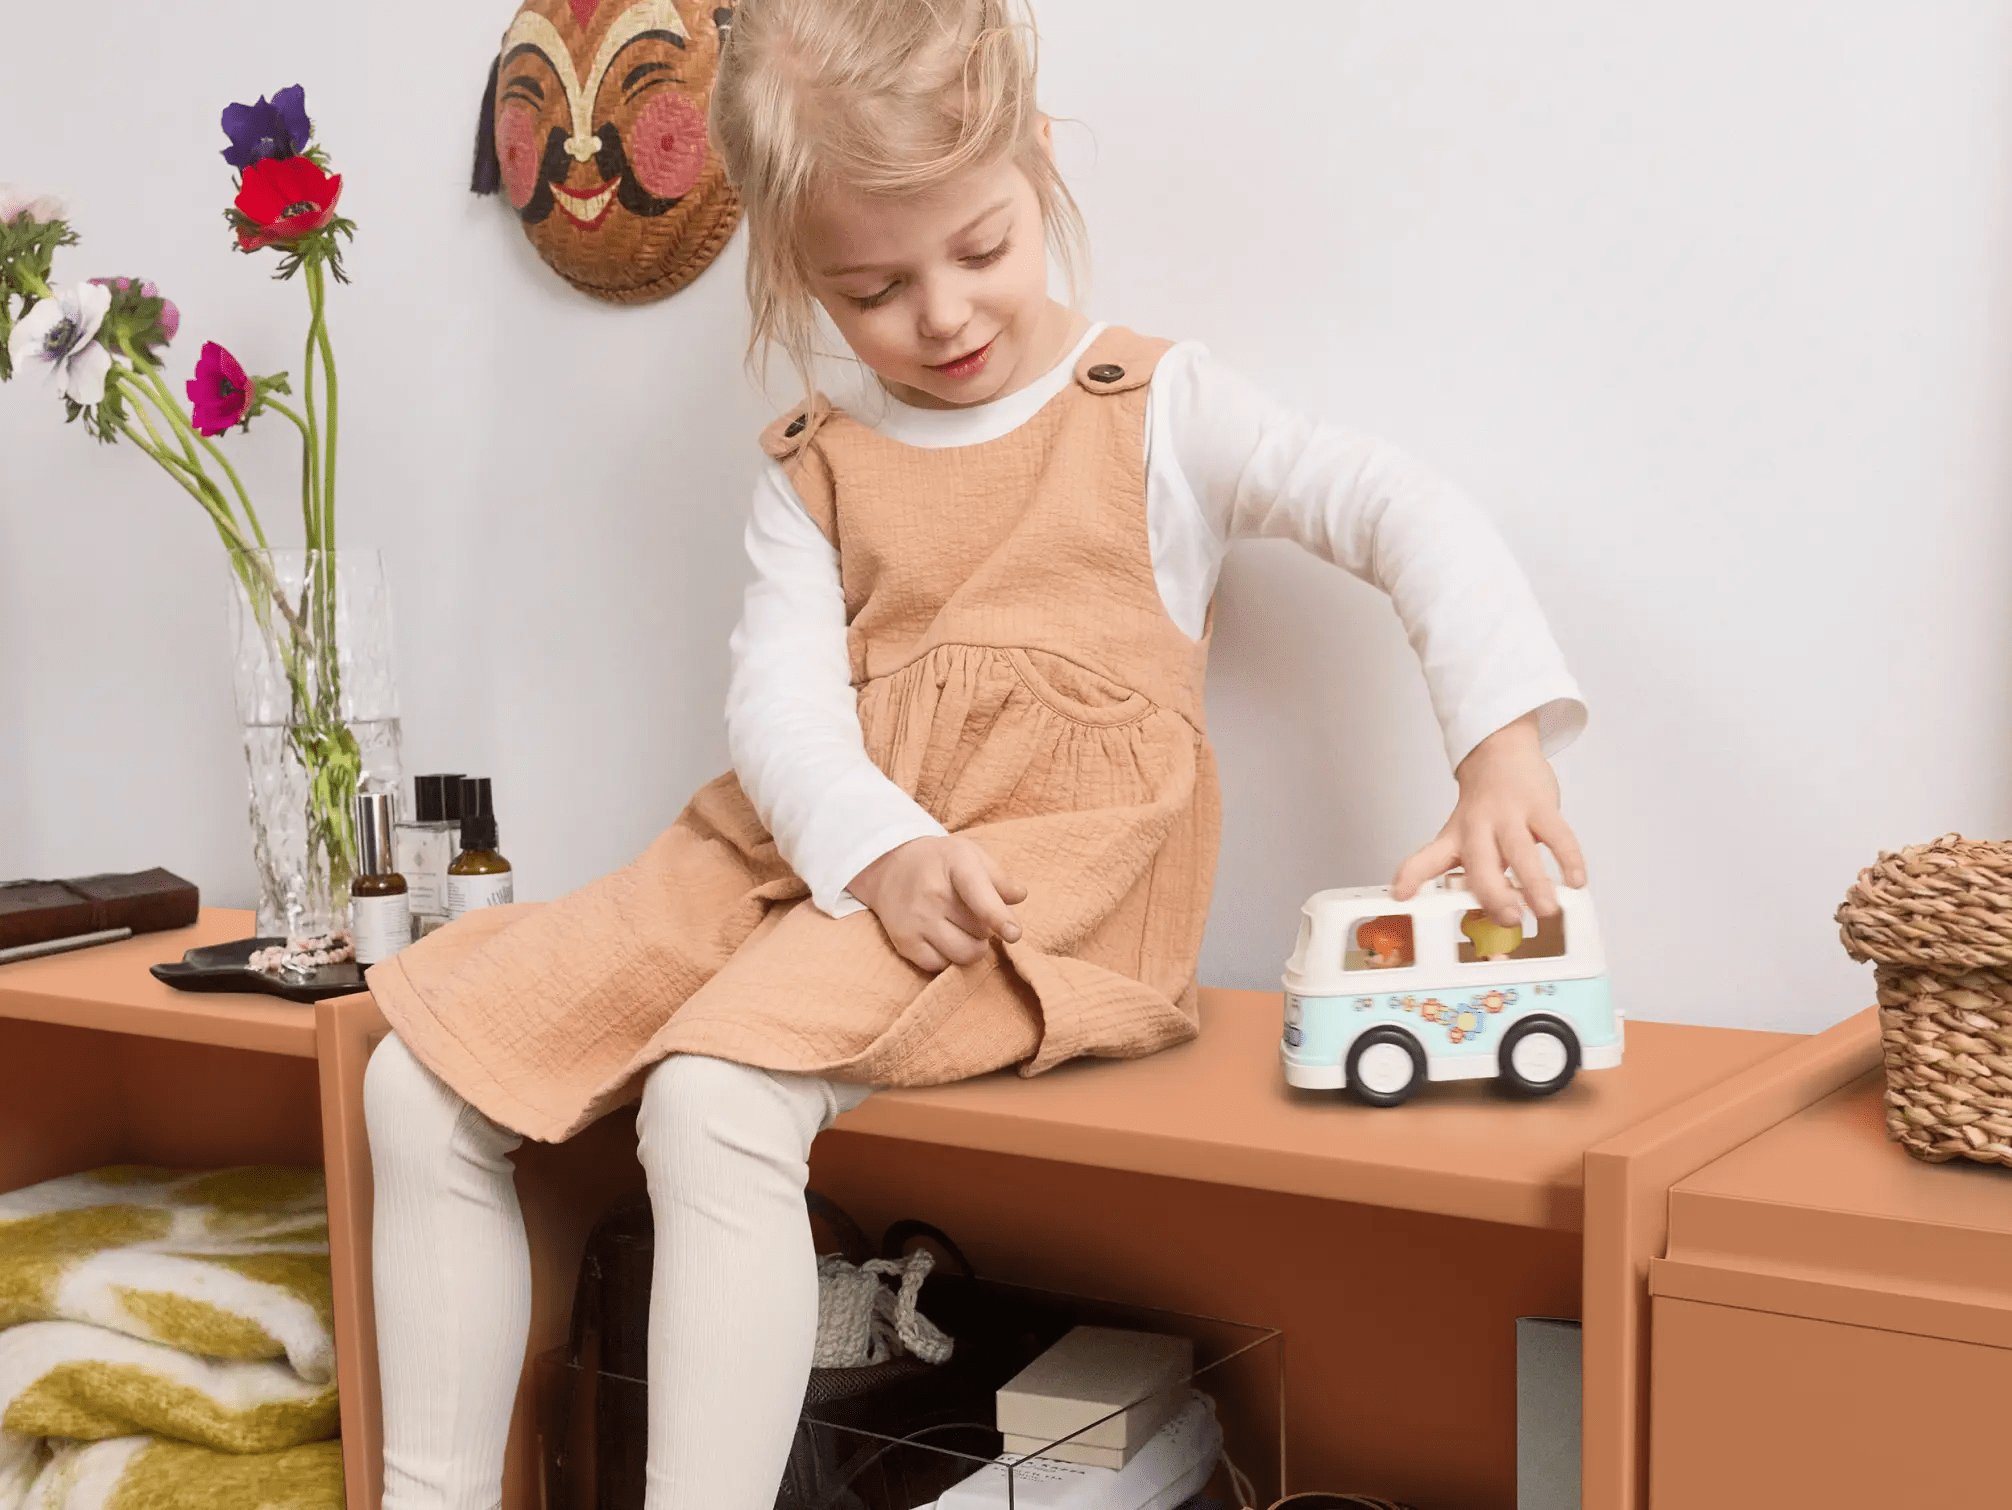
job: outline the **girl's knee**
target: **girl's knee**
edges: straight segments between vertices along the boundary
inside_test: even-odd
[[[646,1165],[658,1154],[675,1160],[708,1149],[800,1164],[822,1120],[822,1106],[783,1079],[757,1068],[703,1056],[675,1055],[658,1064],[646,1079],[638,1120],[638,1131]]]
[[[426,1068],[394,1033],[381,1040],[366,1067],[363,1098],[366,1126],[374,1163],[382,1163],[402,1153],[439,1150],[472,1140],[481,1147],[467,1151],[498,1156],[517,1146],[521,1139],[489,1122]]]

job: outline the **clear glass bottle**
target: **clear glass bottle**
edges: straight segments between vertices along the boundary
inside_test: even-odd
[[[353,944],[358,964],[366,967],[390,957],[411,941],[412,929],[407,882],[396,870],[393,858],[395,798],[390,792],[363,792],[355,798],[357,865],[350,887]]]
[[[489,778],[464,778],[461,784],[461,850],[449,867],[446,890],[449,919],[479,908],[507,904],[514,900],[514,874],[509,861],[497,850],[498,836]]]
[[[447,922],[447,872],[460,848],[461,773],[435,773],[415,776],[413,816],[397,824],[395,853],[398,870],[408,881],[414,938],[421,937]]]

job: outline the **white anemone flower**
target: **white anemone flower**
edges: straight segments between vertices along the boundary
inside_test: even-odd
[[[16,323],[9,342],[9,354],[16,369],[23,369],[32,360],[50,367],[50,378],[69,399],[82,406],[96,405],[103,399],[106,377],[112,363],[111,356],[95,338],[110,305],[113,291],[101,284],[83,283],[58,288],[53,298],[41,300]]]

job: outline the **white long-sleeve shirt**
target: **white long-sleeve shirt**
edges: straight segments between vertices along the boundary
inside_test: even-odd
[[[1170,617],[1193,639],[1201,636],[1227,544],[1239,538],[1287,538],[1388,593],[1419,658],[1453,766],[1487,735],[1534,710],[1547,754],[1566,745],[1584,725],[1584,704],[1524,576],[1486,516],[1445,481],[1386,444],[1299,416],[1272,401],[1189,341],[1165,352],[1149,384],[1145,431],[1148,531],[1153,570]],[[757,479],[745,541],[754,574],[731,642],[732,670],[726,710],[731,759],[748,797],[819,908],[837,917],[860,908],[845,888],[870,862],[911,839],[945,833],[941,825],[879,770],[865,751],[850,668],[838,552],[808,515],[781,468],[771,461]],[[874,428],[890,438],[921,449],[973,445],[1009,434],[1069,385],[1077,360],[1103,327],[1095,326],[1042,378],[991,403],[954,410],[919,409],[888,398]]]

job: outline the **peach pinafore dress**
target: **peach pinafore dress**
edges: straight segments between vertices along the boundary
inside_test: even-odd
[[[554,903],[474,912],[369,971],[369,988],[409,1048],[468,1101],[500,1124],[539,1140],[562,1140],[631,1094],[640,1071],[676,1052],[884,1087],[944,1083],[1015,1065],[1030,1076],[1076,1056],[1138,1057],[1196,1035],[1195,970],[1215,862],[1220,807],[1201,703],[1205,654],[1166,614],[1149,557],[1144,456],[1146,386],[1165,344],[1109,328],[1077,363],[1074,382],[1013,433],[981,444],[933,451],[905,446],[826,406],[779,420],[762,438],[841,557],[852,673],[866,748],[880,769],[953,833],[973,839],[1028,888],[1020,940],[932,976],[900,958],[869,910],[834,919],[812,905],[732,774],[703,788],[672,827],[632,864]]]

